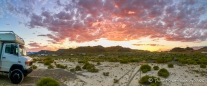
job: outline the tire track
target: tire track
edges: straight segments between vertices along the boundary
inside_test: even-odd
[[[127,72],[117,80],[120,81],[120,79],[121,79],[130,72],[132,72],[131,75],[133,72],[133,71],[136,67],[137,66],[134,67],[130,70]],[[116,84],[114,83],[112,86],[114,86]]]
[[[138,69],[136,73],[130,78],[126,86],[129,86],[131,82],[135,76],[140,70]]]

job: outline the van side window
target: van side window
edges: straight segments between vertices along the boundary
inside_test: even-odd
[[[11,45],[6,45],[5,49],[5,53],[7,53],[11,54]]]
[[[18,54],[18,50],[17,46],[13,45],[6,45],[5,49],[5,53],[17,55]]]

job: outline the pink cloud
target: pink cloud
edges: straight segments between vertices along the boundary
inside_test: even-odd
[[[28,44],[30,47],[41,47],[39,43],[33,42]]]
[[[163,46],[165,45],[155,44],[134,44],[132,45],[139,46]]]
[[[29,8],[22,8],[22,10],[15,11],[18,7],[13,6],[12,4],[8,4],[9,6],[8,10],[15,13],[20,13],[28,16],[29,20],[26,25],[31,28],[41,27],[47,29],[53,33],[49,34],[42,34],[38,36],[44,36],[50,38],[52,43],[57,43],[61,42],[67,38],[71,41],[82,42],[90,41],[95,40],[101,38],[106,38],[109,40],[119,41],[130,40],[137,40],[143,37],[150,37],[153,39],[163,38],[169,41],[195,42],[206,41],[207,25],[207,18],[203,16],[207,13],[207,9],[205,5],[196,0],[184,0],[180,1],[168,0],[77,0],[67,1],[57,0],[53,8],[57,8],[61,10],[54,12],[46,7],[39,13],[27,13],[29,10]],[[36,2],[27,2],[33,4]]]

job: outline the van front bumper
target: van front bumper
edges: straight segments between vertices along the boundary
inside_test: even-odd
[[[28,74],[32,72],[33,70],[32,65],[31,67],[24,70],[24,74]]]

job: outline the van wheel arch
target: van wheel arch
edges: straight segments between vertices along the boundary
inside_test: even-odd
[[[19,64],[13,64],[10,69],[9,72],[10,72],[15,69],[18,69],[22,71],[23,73],[23,66]]]

